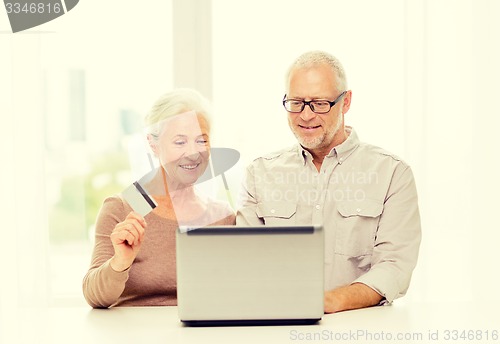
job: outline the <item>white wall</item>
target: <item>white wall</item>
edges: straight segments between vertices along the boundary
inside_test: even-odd
[[[324,0],[306,1],[271,1],[259,0],[248,2],[226,1],[213,1],[214,87],[214,99],[220,116],[218,130],[225,132],[217,138],[238,148],[249,160],[266,151],[278,149],[295,141],[288,128],[285,113],[281,104],[284,93],[284,75],[292,60],[305,51],[316,49],[326,50],[337,56],[343,63],[347,73],[349,85],[353,91],[353,105],[346,118],[347,122],[355,125],[362,139],[385,146],[390,146],[400,154],[404,153],[404,132],[393,128],[402,128],[404,119],[404,80],[405,76],[404,43],[404,1],[395,0],[371,1],[349,1],[339,2]],[[384,100],[390,97],[391,105],[386,107]]]
[[[423,246],[426,256],[420,274],[428,286],[427,297],[434,298],[476,300],[500,299],[495,287],[499,280],[495,273],[494,253],[500,239],[499,225],[496,214],[500,189],[497,132],[499,125],[498,82],[500,75],[499,59],[500,55],[500,24],[497,19],[500,12],[500,3],[496,1],[429,1],[427,11],[426,97],[427,101],[424,151],[425,159],[425,193],[423,198],[428,238]]]

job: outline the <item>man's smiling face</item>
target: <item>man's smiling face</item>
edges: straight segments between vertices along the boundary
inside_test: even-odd
[[[333,148],[334,137],[339,131],[343,129],[342,100],[331,108],[329,112],[324,114],[317,114],[312,111],[309,106],[305,106],[304,110],[300,113],[288,113],[288,123],[293,133],[301,145],[308,150],[323,150],[326,148]],[[318,99],[326,99],[330,101],[334,101],[343,90],[337,90],[338,81],[337,77],[327,65],[322,64],[310,67],[298,68],[292,71],[290,75],[287,98],[292,99],[298,99],[308,101]]]

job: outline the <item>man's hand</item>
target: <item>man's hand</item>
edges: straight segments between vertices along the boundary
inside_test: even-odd
[[[325,313],[333,313],[342,311],[367,307],[375,305],[381,301],[383,297],[371,288],[361,283],[355,283],[350,285],[342,287],[329,291],[325,292],[324,305],[325,309]]]

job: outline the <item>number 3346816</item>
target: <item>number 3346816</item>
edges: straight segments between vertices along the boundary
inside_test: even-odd
[[[14,13],[15,14],[25,13],[26,14],[30,13],[31,14],[54,13],[58,14],[62,11],[62,7],[60,3],[50,4],[51,3],[46,4],[42,3],[23,3],[25,4],[17,3],[4,3],[8,14]]]

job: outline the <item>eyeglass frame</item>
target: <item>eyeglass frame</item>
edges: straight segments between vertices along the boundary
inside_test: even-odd
[[[340,101],[341,97],[345,95],[347,92],[347,90],[341,93],[334,101],[330,101],[326,99],[314,99],[309,101],[301,100],[300,101],[302,102],[302,106],[300,111],[289,111],[286,107],[285,103],[290,100],[294,100],[298,101],[300,99],[286,99],[287,95],[285,93],[282,103],[286,111],[292,113],[300,113],[304,111],[306,104],[310,108],[312,112],[319,114],[324,114],[329,112],[333,106],[334,106]],[[328,111],[322,112],[318,112],[313,109],[313,107],[311,107],[311,103],[317,102],[318,101],[324,101],[329,103],[330,107]]]

